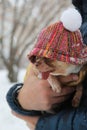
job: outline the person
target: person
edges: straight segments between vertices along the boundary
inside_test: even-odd
[[[82,33],[83,39],[85,44],[87,45],[87,1],[85,0],[72,0],[73,5],[78,9],[82,16],[83,21],[82,19],[83,23],[80,29]]]
[[[16,102],[15,105],[13,101],[12,100],[14,99],[11,98],[10,102],[11,104],[12,110],[12,114],[28,122],[29,128],[34,129],[40,117],[46,117],[43,115],[41,115],[40,110],[45,111],[47,111],[52,108],[53,105],[57,103],[58,104],[59,102],[59,104],[65,101],[69,98],[70,98],[71,93],[73,93],[75,89],[72,87],[70,87],[62,88],[62,93],[59,94],[51,90],[49,83],[45,80],[41,80],[36,77],[32,72],[32,70],[30,70],[30,72],[28,71],[27,77],[22,88],[21,89],[22,84],[16,84],[9,90],[13,92],[10,92],[14,98],[14,93],[16,89],[14,88],[16,88],[20,89],[19,93],[17,97],[17,98],[21,105],[22,109],[21,109]],[[72,81],[72,80],[74,81],[78,80],[78,75],[75,75],[73,74],[66,77],[60,77],[60,82],[66,83]],[[29,68],[27,69],[30,69],[30,65]],[[48,118],[50,116],[49,114]],[[32,84],[32,88],[31,86]],[[38,94],[39,92],[39,96]],[[9,96],[11,97],[11,95]],[[38,89],[35,89],[36,88]],[[34,111],[31,111],[32,110]]]
[[[86,130],[87,128],[87,103],[86,105],[87,99],[87,87],[86,89],[87,81],[87,75],[85,78],[83,83],[84,89],[82,100],[79,108],[74,108],[67,106],[56,114],[54,115],[49,114],[45,113],[46,114],[41,114],[40,110],[45,111],[46,111],[52,108],[54,104],[59,104],[65,101],[69,101],[67,100],[70,99],[70,95],[75,91],[73,88],[68,87],[64,88],[63,86],[62,91],[62,93],[56,93],[52,91],[48,82],[47,81],[38,79],[33,73],[29,67],[30,70],[24,83],[25,84],[17,84],[12,88],[10,93],[12,94],[12,101],[14,98],[14,102],[11,101],[12,111],[13,109],[12,113],[16,116],[26,121],[31,129],[42,130],[73,130],[71,129],[80,130]],[[67,77],[62,77],[62,76],[58,79],[61,83],[65,82],[69,82],[73,80],[77,80],[79,76],[75,75],[70,75]],[[32,84],[32,87],[28,87],[31,86]],[[37,94],[38,92],[39,94],[39,95]],[[25,115],[26,112],[26,117]],[[35,89],[36,88],[38,89]],[[16,112],[18,113],[15,113]]]
[[[81,14],[83,19],[83,23],[86,22],[87,22],[87,4],[86,0],[77,0],[79,1],[76,0],[72,0],[73,5],[79,10]]]

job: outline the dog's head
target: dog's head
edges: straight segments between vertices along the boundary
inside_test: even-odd
[[[52,75],[59,76],[59,75],[66,76],[72,73],[78,73],[82,67],[82,65],[75,65],[68,63],[56,60],[52,60],[48,58],[40,57],[35,56],[34,58],[33,56],[31,60],[36,67],[39,71],[40,72],[44,73],[42,72],[48,72]]]
[[[30,59],[30,60],[35,66],[39,71],[40,72],[50,72],[54,71],[55,68],[54,67],[52,63],[53,63],[53,60],[52,60],[48,58],[35,56],[32,56]]]
[[[42,29],[37,39],[37,41],[33,49],[28,55],[29,60],[31,60],[32,57],[34,62],[33,62],[39,71],[43,72],[48,71],[52,74],[57,75],[67,75],[71,73],[78,73],[82,66],[86,63],[87,63],[87,48],[83,42],[81,33],[79,29],[81,25],[82,21],[81,15],[80,14],[77,10],[73,9],[69,9],[69,10],[64,11],[59,21],[46,27],[47,28]]]

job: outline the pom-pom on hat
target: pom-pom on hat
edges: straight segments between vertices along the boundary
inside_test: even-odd
[[[66,29],[72,32],[77,31],[81,26],[82,22],[82,18],[79,12],[75,9],[69,8],[68,10],[64,11],[64,12],[61,17],[60,20],[63,24],[63,25],[65,28]]]
[[[85,64],[87,61],[87,46],[84,44],[83,43],[82,37],[79,29],[81,25],[82,21],[81,15],[80,14],[77,10],[72,8],[71,10],[70,8],[65,11],[64,12],[61,17],[59,22],[57,22],[43,29],[40,33],[36,43],[33,49],[28,56],[28,57],[31,61],[33,64],[35,56],[43,57],[53,59],[51,60],[56,60],[64,62],[78,65],[79,64]]]

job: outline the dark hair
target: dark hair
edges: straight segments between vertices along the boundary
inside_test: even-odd
[[[86,22],[84,23],[83,23],[80,29],[80,30],[82,34],[84,44],[86,44],[87,46],[87,22]]]

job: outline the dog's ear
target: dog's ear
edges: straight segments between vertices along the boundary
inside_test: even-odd
[[[32,63],[34,64],[36,61],[36,56],[32,56],[29,58]]]

